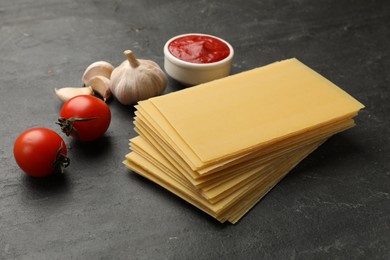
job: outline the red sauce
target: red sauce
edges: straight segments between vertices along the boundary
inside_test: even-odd
[[[187,62],[196,63],[211,63],[219,61],[224,59],[230,54],[230,50],[227,44],[216,38],[208,36],[202,35],[187,35],[176,39],[169,43],[168,49],[172,55],[179,59]]]

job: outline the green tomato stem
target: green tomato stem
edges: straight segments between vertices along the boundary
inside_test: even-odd
[[[59,119],[58,117],[58,122],[55,123],[59,125],[60,125],[62,132],[63,132],[68,136],[73,132],[76,138],[79,138],[79,135],[77,130],[72,123],[75,122],[83,122],[97,119],[96,117],[88,118],[80,118],[72,117],[68,119],[64,118],[65,117],[60,117]]]
[[[64,173],[65,168],[69,166],[70,164],[70,160],[66,155],[61,152],[63,148],[63,142],[61,142],[61,144],[58,150],[57,149],[56,157],[55,161],[53,163],[53,167],[55,171],[59,171],[60,173]]]

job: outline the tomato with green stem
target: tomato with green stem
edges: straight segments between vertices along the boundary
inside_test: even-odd
[[[68,136],[72,136],[81,141],[85,141],[87,142],[96,140],[103,136],[109,127],[111,120],[111,113],[107,104],[100,99],[96,97],[88,95],[79,95],[65,102],[61,110],[57,124],[61,126],[62,131]]]
[[[14,144],[14,156],[17,164],[26,174],[35,177],[45,177],[57,171],[63,172],[65,167],[69,165],[70,161],[67,155],[67,148],[62,138],[54,131],[46,128],[32,128],[19,135]]]

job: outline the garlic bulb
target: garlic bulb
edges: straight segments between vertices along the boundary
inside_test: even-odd
[[[113,71],[110,79],[111,83],[110,85],[112,94],[119,100],[119,102],[125,105],[130,105],[142,100],[159,95],[164,91],[167,85],[167,78],[165,74],[161,69],[158,64],[150,60],[136,59],[131,50],[126,50],[124,53],[127,59],[116,68]]]

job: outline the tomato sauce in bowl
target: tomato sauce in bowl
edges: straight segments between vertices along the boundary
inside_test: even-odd
[[[172,55],[181,60],[192,63],[211,63],[220,61],[224,59],[229,56],[230,50],[227,44],[217,38],[206,35],[198,35],[194,34],[192,35],[186,35],[175,39],[168,44],[168,49]]]
[[[183,84],[188,86],[200,84],[225,77],[230,75],[234,53],[233,47],[226,41],[220,38],[208,34],[192,33],[175,36],[168,40],[164,46],[164,66],[165,70],[170,77]]]

